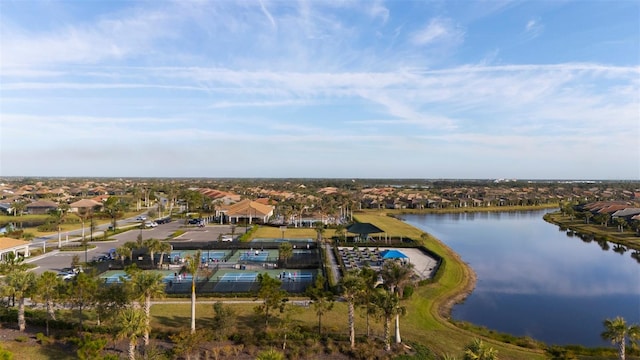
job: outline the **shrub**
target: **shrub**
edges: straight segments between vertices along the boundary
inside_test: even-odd
[[[22,342],[20,343],[27,342],[29,338],[30,337],[25,336],[17,336],[15,339],[16,342]]]
[[[404,287],[403,297],[404,299],[408,299],[413,295],[414,291],[414,287],[412,285],[408,285]]]
[[[13,353],[5,349],[1,346],[0,347],[0,360],[13,360]]]
[[[36,334],[36,339],[40,344],[45,345],[49,345],[49,344],[53,343],[53,340],[42,333],[40,332]]]

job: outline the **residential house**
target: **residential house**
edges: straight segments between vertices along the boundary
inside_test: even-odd
[[[45,200],[39,200],[26,205],[25,208],[27,213],[32,215],[39,214],[46,214],[52,210],[57,210],[59,207],[57,203],[51,201]]]

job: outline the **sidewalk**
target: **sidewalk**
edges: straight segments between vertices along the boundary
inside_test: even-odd
[[[340,269],[334,255],[330,244],[324,244],[325,253],[328,258],[331,270],[332,282],[332,284],[336,285],[339,283],[340,279]]]

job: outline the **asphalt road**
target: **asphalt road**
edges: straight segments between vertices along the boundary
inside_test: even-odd
[[[88,243],[96,246],[86,251],[53,251],[42,256],[26,260],[38,266],[34,271],[39,274],[48,271],[52,271],[57,272],[64,268],[70,267],[74,255],[79,255],[82,263],[86,260],[90,261],[95,257],[107,254],[110,249],[117,248],[129,241],[136,241],[140,234],[143,240],[154,238],[161,240],[166,239],[178,230],[184,230],[185,233],[175,238],[174,241],[217,241],[220,234],[231,234],[231,227],[228,225],[214,225],[208,224],[203,227],[199,227],[191,225],[185,225],[184,220],[175,220],[166,224],[159,224],[156,228],[142,229],[136,225],[140,223],[133,218],[119,221],[118,227],[134,226],[131,230],[112,236],[106,241],[95,241]],[[81,235],[81,230],[69,231],[70,237],[72,232]],[[63,245],[65,240],[66,236],[63,236]],[[48,247],[54,246],[51,242]]]

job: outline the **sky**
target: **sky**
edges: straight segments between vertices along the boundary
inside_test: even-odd
[[[634,0],[582,1],[416,1],[284,0],[70,1],[0,0],[0,176],[193,177],[325,178],[578,179],[640,180],[640,2]]]

